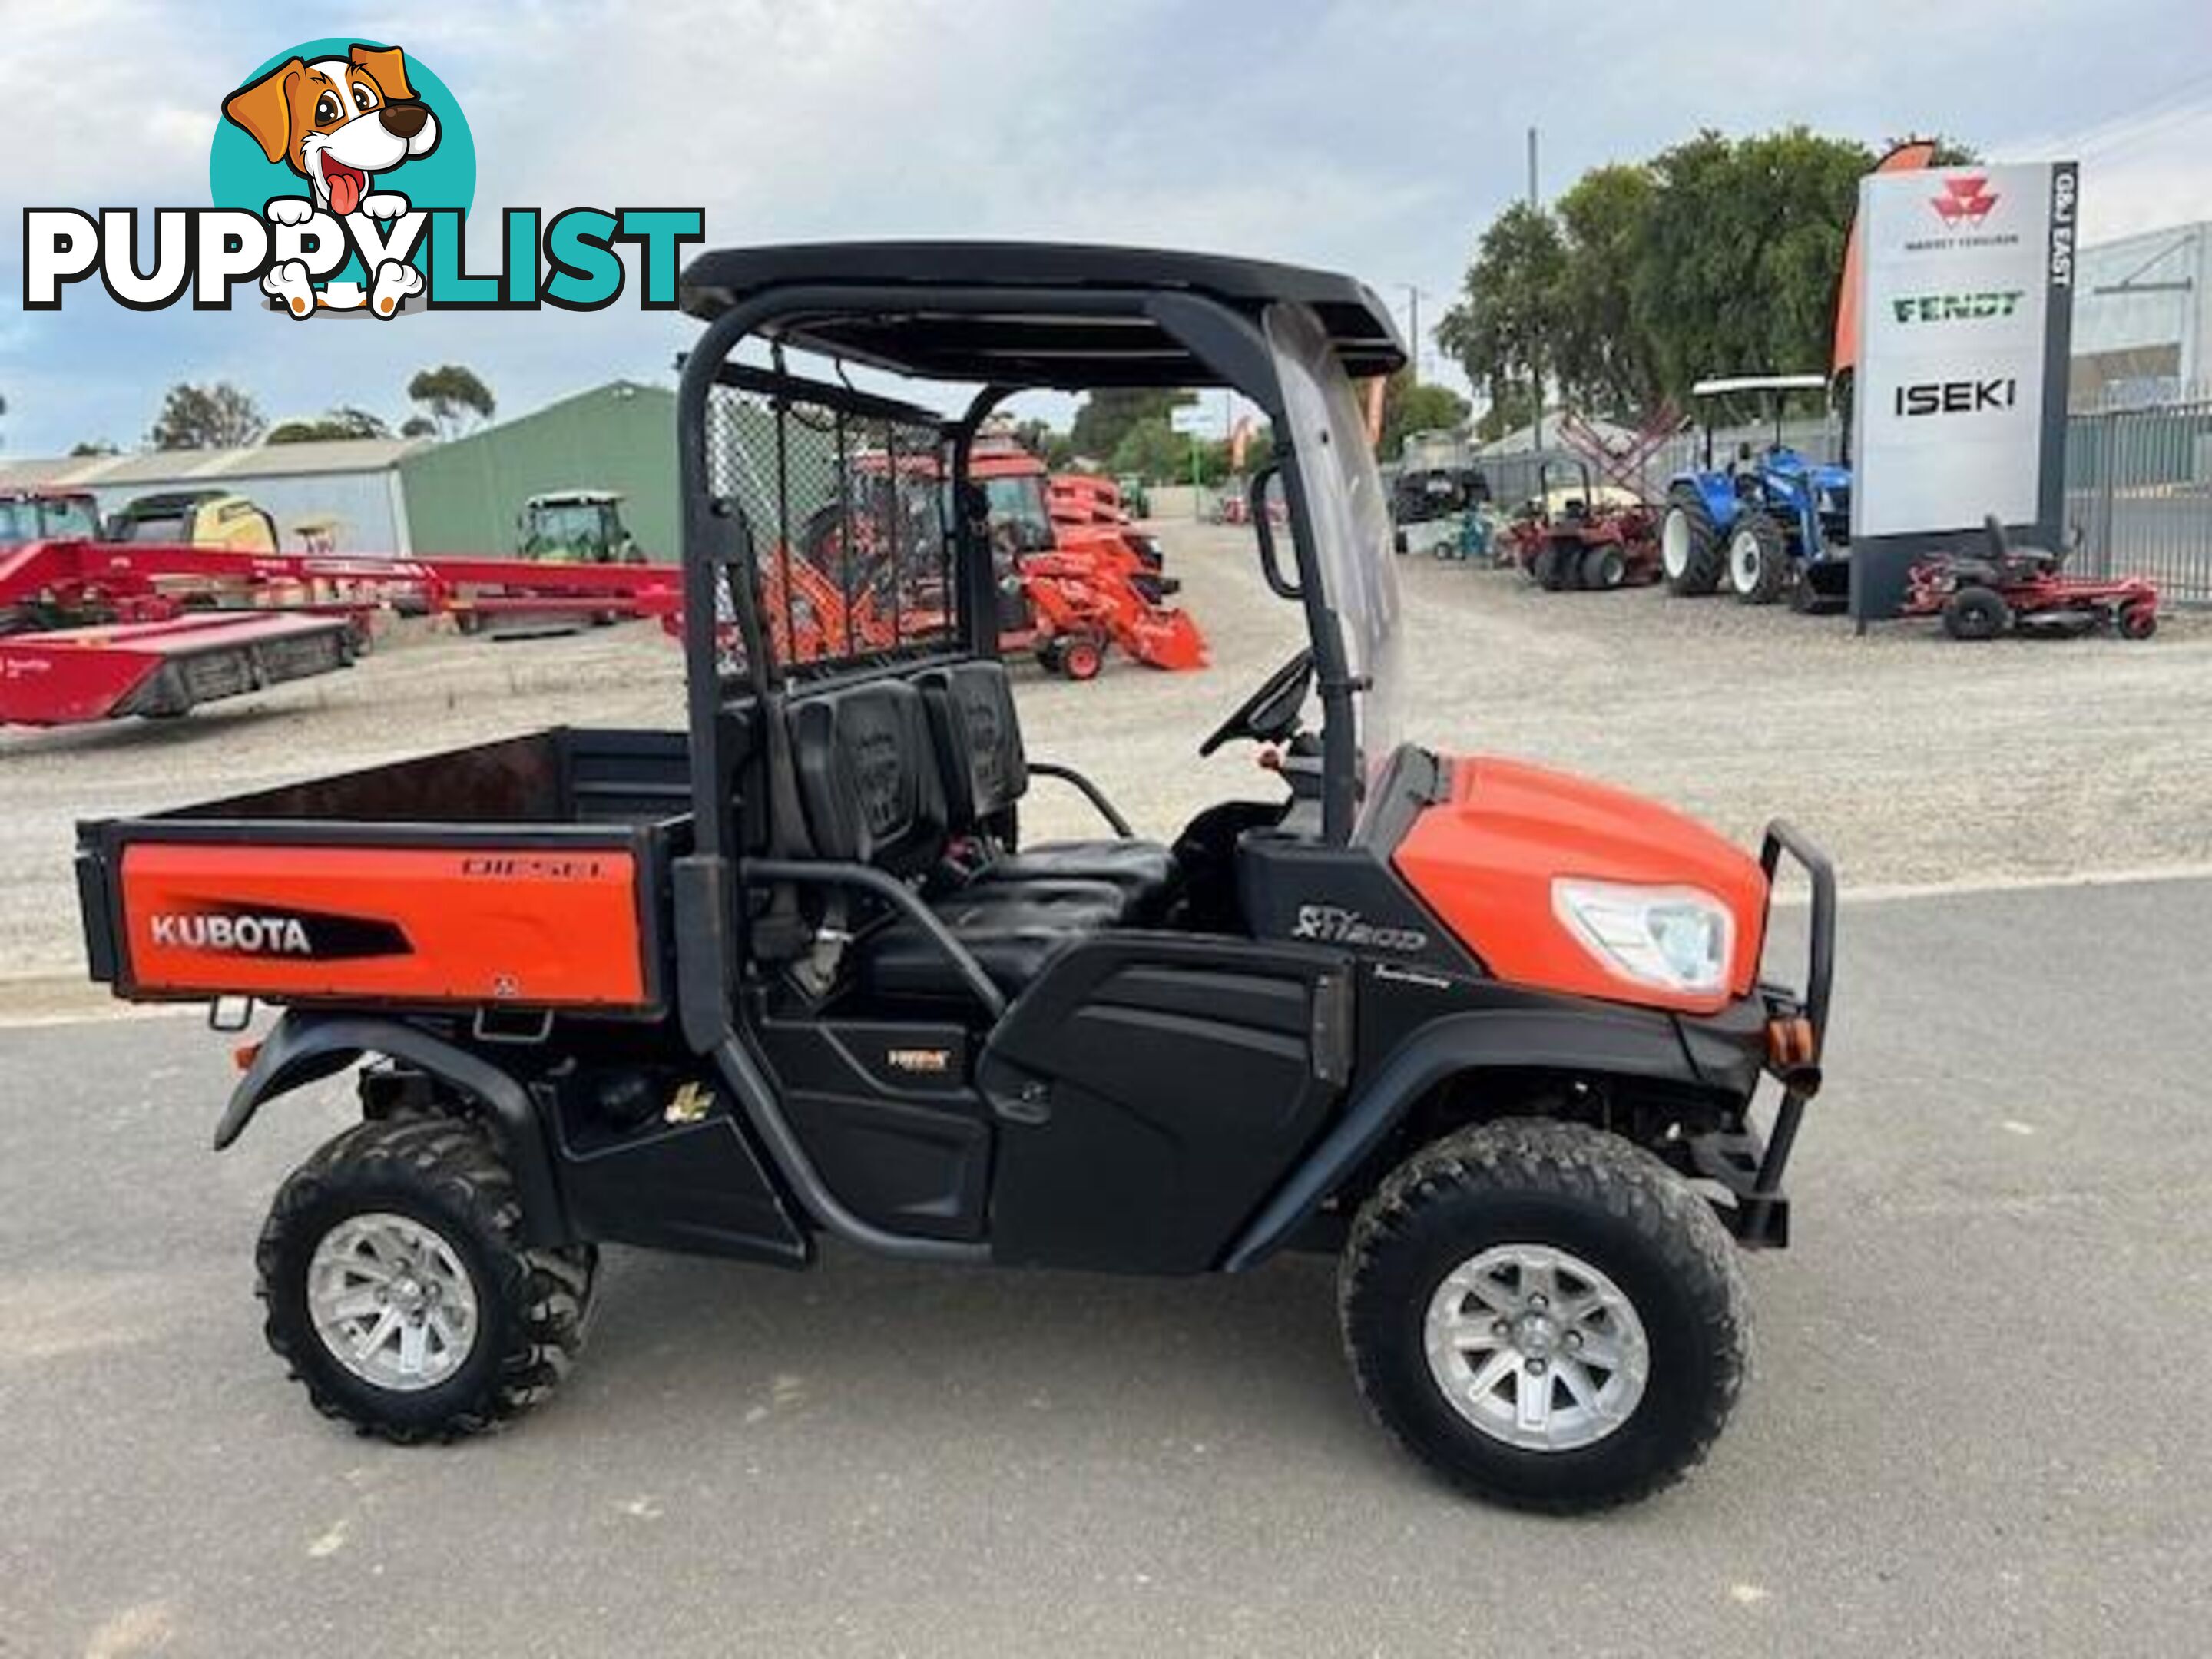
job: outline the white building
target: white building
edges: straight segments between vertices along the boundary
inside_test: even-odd
[[[2114,402],[2137,404],[2165,400],[2178,393],[2212,393],[2212,222],[2200,222],[2082,248],[2077,259],[2072,342],[2071,400],[2076,408]]]
[[[398,462],[426,441],[374,439],[258,446],[246,448],[135,452],[115,455],[0,460],[0,489],[34,489],[90,490],[105,515],[142,496],[185,490],[216,490],[245,496],[272,514],[283,551],[301,551],[303,526],[327,526],[337,552],[405,556],[411,553]]]

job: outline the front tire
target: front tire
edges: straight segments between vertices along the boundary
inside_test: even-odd
[[[1598,1510],[1638,1499],[1672,1484],[1702,1459],[1728,1418],[1748,1364],[1748,1311],[1733,1244],[1708,1204],[1654,1157],[1618,1138],[1577,1124],[1514,1119],[1460,1133],[1421,1151],[1389,1177],[1358,1213],[1340,1271],[1343,1336],[1362,1395],[1380,1422],[1428,1467],[1469,1494],[1522,1508],[1563,1513]]]
[[[1787,541],[1779,525],[1764,512],[1751,511],[1741,514],[1728,540],[1728,580],[1738,602],[1748,605],[1771,605],[1781,596],[1789,574]]]
[[[321,1413],[394,1443],[453,1439],[495,1427],[544,1400],[568,1372],[582,1342],[596,1274],[595,1246],[527,1249],[521,1243],[522,1212],[512,1177],[482,1127],[443,1116],[412,1116],[364,1122],[331,1139],[289,1178],[276,1198],[256,1251],[266,1339]]]
[[[1670,592],[1683,597],[1702,596],[1714,592],[1723,574],[1721,539],[1712,516],[1695,489],[1685,485],[1672,490],[1660,529],[1662,572]]]

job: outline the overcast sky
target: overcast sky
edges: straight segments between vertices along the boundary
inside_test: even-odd
[[[1937,130],[2001,158],[2080,157],[2089,240],[2212,216],[2212,9],[2204,0],[1855,0],[1849,5],[1475,4],[962,0],[651,0],[651,3],[340,7],[150,5],[127,0],[0,0],[0,453],[57,453],[81,439],[139,443],[168,383],[229,378],[276,418],[356,404],[398,421],[409,374],[441,361],[470,363],[514,412],[613,377],[664,380],[691,325],[623,302],[604,313],[540,313],[297,325],[263,311],[129,313],[79,285],[59,313],[21,313],[21,208],[204,205],[210,142],[223,98],[260,60],[305,37],[390,38],[440,74],[466,109],[477,147],[479,228],[499,206],[703,206],[710,243],[897,235],[1045,237],[1206,247],[1341,267],[1369,280],[1403,312],[1409,283],[1422,289],[1425,325],[1451,299],[1480,228],[1524,188],[1526,127],[1541,128],[1541,188],[1547,198],[1593,163],[1640,158],[1708,125],[1736,135],[1795,122],[1865,140]]]

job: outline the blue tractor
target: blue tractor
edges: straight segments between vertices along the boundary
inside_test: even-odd
[[[1847,465],[1815,462],[1783,441],[1783,410],[1791,393],[1826,392],[1828,382],[1817,374],[1728,378],[1697,382],[1692,392],[1705,409],[1703,466],[1672,477],[1661,528],[1661,568],[1670,592],[1701,596],[1725,586],[1745,604],[1769,604],[1786,596],[1802,610],[1839,603],[1847,596],[1850,474]],[[1762,397],[1772,417],[1775,436],[1763,453],[1743,442],[1724,469],[1714,465],[1711,410],[1715,401],[1745,396]]]

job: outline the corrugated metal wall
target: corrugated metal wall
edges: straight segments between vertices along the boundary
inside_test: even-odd
[[[242,471],[211,477],[185,474],[173,480],[137,480],[124,485],[97,483],[89,486],[105,515],[140,497],[179,489],[217,490],[245,496],[270,513],[277,525],[280,550],[291,553],[304,550],[298,526],[308,521],[336,520],[335,550],[344,554],[398,555],[407,550],[398,519],[392,471],[380,470],[363,472],[259,476]]]
[[[665,389],[618,382],[567,398],[527,416],[410,454],[399,466],[413,551],[422,557],[448,553],[507,557],[517,550],[516,522],[525,500],[532,495],[569,489],[609,489],[624,495],[623,520],[649,559],[673,562],[679,552],[673,394]]]

